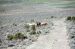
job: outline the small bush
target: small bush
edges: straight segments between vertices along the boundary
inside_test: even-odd
[[[21,39],[27,39],[29,37],[25,36]]]
[[[39,34],[37,35],[41,34],[41,31],[38,31],[36,32],[33,31],[29,34],[32,35]]]
[[[17,24],[13,23],[13,26],[17,26]]]
[[[29,25],[25,25],[26,31],[29,32],[30,30],[29,31],[30,26]]]
[[[1,38],[0,41],[0,47],[2,43],[2,42]]]
[[[0,43],[2,43],[1,39],[0,38]]]
[[[51,18],[54,18],[54,16],[51,16]]]
[[[71,36],[71,40],[73,38],[75,38],[75,36]]]
[[[68,19],[66,20],[75,21],[75,16],[70,17],[72,16],[70,16],[66,18]]]
[[[29,25],[25,25],[25,28],[29,29],[30,26]]]
[[[22,33],[16,33],[14,39],[22,39],[24,36]]]
[[[32,35],[36,34],[36,29],[35,25],[33,25],[31,26],[31,30],[30,34]]]
[[[32,31],[36,31],[36,29],[35,25],[32,25],[31,29]]]
[[[29,34],[31,35],[35,35],[37,33],[33,31]]]
[[[41,34],[41,31],[38,31],[37,34]]]
[[[7,36],[8,40],[12,40],[13,39],[13,35],[9,35]]]
[[[71,20],[71,16],[70,16],[66,18],[68,19],[66,20]]]
[[[8,40],[12,40],[15,39],[13,40],[22,39],[27,39],[27,36],[25,36],[21,33],[17,33],[14,35],[9,35],[7,36]]]
[[[75,17],[73,15],[72,20],[75,21]]]
[[[8,47],[12,47],[16,45],[13,44],[9,44],[11,45],[8,45]]]

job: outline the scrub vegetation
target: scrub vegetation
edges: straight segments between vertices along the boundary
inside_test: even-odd
[[[74,21],[75,21],[75,16],[71,16],[67,17],[67,20]]]
[[[9,35],[7,36],[8,40],[11,40],[16,39],[14,40],[19,39],[27,39],[27,36],[23,36],[25,35],[21,33],[17,33],[14,35]]]
[[[2,26],[0,27],[1,31],[4,31],[4,34],[2,34],[3,35],[4,41],[5,43],[3,43],[3,41],[2,42],[0,41],[0,45],[2,45],[3,44],[5,46],[5,43],[5,42],[7,47],[13,47],[16,46],[16,43],[19,46],[19,43],[20,45],[22,44],[22,47],[23,45],[29,45],[32,44],[32,42],[35,42],[39,38],[40,35],[46,35],[47,34],[47,30],[48,28],[46,28],[47,25],[46,26],[47,22],[45,22],[43,21],[43,22],[32,20],[29,23],[25,23],[25,22],[23,24],[19,24],[14,22],[11,24],[10,25],[8,24],[8,25]],[[21,43],[21,44],[20,43]]]

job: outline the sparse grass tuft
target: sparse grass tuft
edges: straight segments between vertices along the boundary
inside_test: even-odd
[[[71,16],[70,16],[66,18],[68,19],[66,20],[71,20]]]
[[[75,21],[75,16],[74,17],[73,15],[72,20]]]
[[[30,35],[35,35],[36,33],[37,32],[34,31],[30,32]]]
[[[29,31],[30,26],[29,25],[25,25],[26,31],[29,32],[30,30]]]
[[[7,36],[8,40],[12,40],[15,39],[13,40],[22,39],[27,39],[27,36],[23,36],[25,35],[21,33],[17,33],[14,35],[9,35]]]
[[[32,25],[31,28],[32,31],[36,31],[36,29],[35,25]]]
[[[14,37],[14,39],[23,39],[24,37],[25,36],[21,33],[16,33]]]
[[[7,36],[8,40],[12,40],[13,39],[13,35],[9,35]]]
[[[2,43],[2,42],[1,38],[0,41],[0,47]]]
[[[67,17],[67,20],[74,21],[75,21],[75,16],[71,16]]]
[[[31,29],[30,35],[32,35],[36,34],[36,28],[34,24],[33,26],[32,24]]]

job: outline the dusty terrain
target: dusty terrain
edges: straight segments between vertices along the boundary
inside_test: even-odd
[[[48,35],[44,36],[40,36],[37,42],[35,42],[31,45],[26,48],[27,49],[70,49],[69,44],[68,46],[69,42],[68,44],[68,38],[67,40],[68,36],[67,36],[66,23],[65,24],[64,19],[59,19],[61,20],[54,20],[53,23],[54,23],[53,30],[51,30],[51,31]]]
[[[37,40],[38,41],[33,42],[32,44],[28,46],[22,45],[21,47],[17,47],[17,49],[26,49],[24,48],[29,49],[70,49],[69,43],[68,40],[68,34],[67,36],[68,33],[66,27],[65,19],[63,18],[61,19],[57,19],[52,21],[54,25],[53,26],[49,34],[45,35],[40,35]],[[8,48],[6,49],[15,49],[10,47]]]

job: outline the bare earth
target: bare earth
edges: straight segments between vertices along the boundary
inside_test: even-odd
[[[68,38],[67,40],[68,36],[67,36],[66,23],[65,24],[64,19],[59,19],[61,20],[57,19],[59,20],[53,20],[54,26],[53,25],[53,30],[51,30],[51,32],[47,35],[40,36],[38,40],[31,45],[26,48],[27,49],[70,49],[69,45],[68,44]]]

